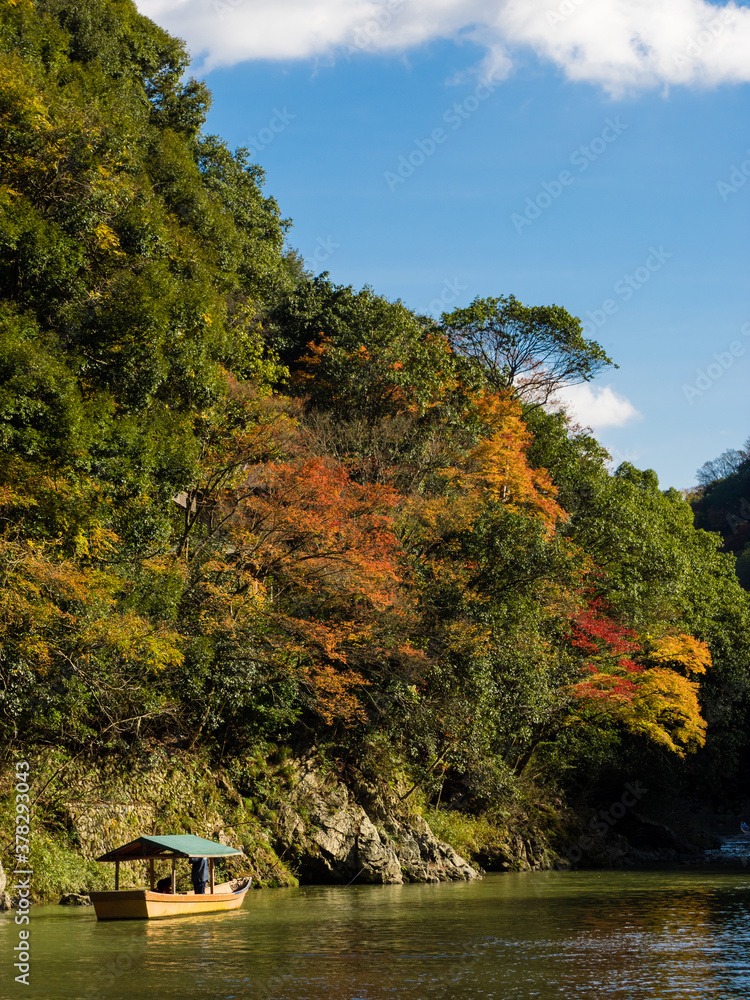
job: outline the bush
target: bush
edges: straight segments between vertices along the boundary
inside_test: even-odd
[[[37,901],[51,901],[65,893],[87,893],[94,890],[114,889],[114,865],[106,865],[85,859],[70,846],[65,839],[48,836],[39,831],[31,838],[30,867],[34,874],[31,881],[33,899]]]

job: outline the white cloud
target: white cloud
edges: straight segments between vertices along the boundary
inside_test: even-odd
[[[595,387],[588,384],[582,384],[561,390],[558,401],[574,421],[584,426],[591,427],[595,432],[607,427],[620,427],[631,421],[642,416],[629,400],[615,392],[611,386]]]
[[[355,52],[403,51],[432,40],[468,38],[486,48],[485,73],[499,77],[507,75],[517,50],[527,48],[556,65],[571,79],[599,85],[615,95],[628,89],[686,84],[714,85],[750,81],[750,10],[733,2],[720,5],[700,0],[450,0],[137,0],[139,10],[184,40],[204,70],[252,59],[295,59]]]
[[[509,0],[501,5],[498,22],[506,40],[527,45],[562,68],[570,79],[598,84],[615,93],[630,88],[690,83],[709,85],[750,80],[750,61],[746,58],[750,38],[750,10],[737,7],[734,3],[720,6],[700,0],[580,0],[566,0],[550,5],[548,0]],[[550,17],[550,7],[560,18]]]

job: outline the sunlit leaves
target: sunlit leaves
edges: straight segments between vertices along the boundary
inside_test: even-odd
[[[19,316],[7,308],[0,308],[0,450],[34,459],[53,460],[70,459],[87,447],[82,426],[84,415],[79,388],[73,372],[66,366],[59,350],[50,337],[43,337],[31,318]]]
[[[0,429],[0,710],[10,732],[75,743],[171,738],[232,754],[258,740],[337,743],[354,759],[383,744],[429,793],[446,779],[485,799],[501,782],[558,761],[544,777],[554,781],[570,765],[559,761],[568,747],[631,741],[679,756],[700,746],[718,705],[737,704],[748,687],[750,608],[713,536],[694,530],[690,505],[677,491],[661,491],[656,474],[624,464],[612,475],[597,441],[537,405],[561,385],[593,378],[610,360],[563,308],[527,308],[511,296],[478,300],[437,323],[377,294],[311,276],[284,241],[287,225],[262,189],[263,171],[201,130],[209,100],[204,85],[182,79],[188,60],[181,46],[124,2],[7,4],[0,9]]]
[[[647,638],[644,652],[650,662],[683,672],[688,676],[703,675],[712,665],[712,659],[709,647],[706,643],[689,635],[681,633],[672,635],[667,635],[657,639]]]
[[[508,506],[509,510],[523,511],[539,519],[551,530],[568,516],[555,501],[556,490],[546,470],[531,467],[526,456],[532,441],[532,436],[522,417],[520,403],[508,393],[499,395],[482,397],[475,405],[478,416],[486,431],[480,443],[470,451],[466,461],[469,471],[474,474],[474,480],[493,500]]]
[[[698,699],[698,684],[672,671],[658,666],[645,671],[634,679],[609,673],[593,675],[589,680],[578,685],[577,694],[585,703],[584,719],[595,723],[598,715],[620,723],[626,730],[644,737],[658,746],[680,756],[697,751],[705,742],[707,726],[702,716]]]
[[[687,634],[669,634],[658,637],[646,635],[642,640],[631,630],[621,626],[607,614],[600,599],[595,599],[576,616],[572,624],[572,645],[586,657],[582,668],[583,678],[572,687],[572,693],[581,706],[585,717],[613,721],[680,756],[696,750],[705,743],[706,726],[698,700],[698,684],[688,676],[703,674],[712,663],[708,645]]]

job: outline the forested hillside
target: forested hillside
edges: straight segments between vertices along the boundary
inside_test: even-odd
[[[690,498],[695,512],[696,526],[720,533],[724,540],[725,550],[735,555],[737,574],[743,587],[750,590],[750,438],[741,449],[730,449],[714,460],[705,463],[698,471],[699,488],[692,493]]]
[[[70,755],[129,759],[160,745],[202,755],[243,782],[243,761],[286,747],[297,753],[313,747],[337,767],[402,782],[431,802],[486,814],[513,796],[592,793],[636,777],[656,787],[724,796],[741,790],[747,763],[750,604],[718,535],[694,528],[692,507],[678,491],[661,491],[655,474],[626,464],[611,473],[606,451],[551,403],[559,386],[591,379],[612,362],[561,306],[524,306],[506,288],[433,321],[366,288],[359,291],[305,272],[277,203],[263,191],[263,170],[202,129],[210,97],[203,83],[183,79],[189,60],[180,44],[120,0],[3,0],[0,10],[0,573],[0,729],[7,759],[54,747]]]

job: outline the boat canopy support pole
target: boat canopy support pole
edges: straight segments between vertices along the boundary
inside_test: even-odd
[[[150,887],[151,891],[154,891],[155,885],[154,858],[150,858],[149,861],[149,869]]]
[[[214,878],[214,859],[209,857],[210,888],[210,893],[214,894],[215,879]]]
[[[119,890],[120,885],[119,868],[120,863],[118,859],[115,862],[115,890]]]
[[[176,858],[174,857],[172,858],[171,879],[171,893],[174,894],[176,893]]]

